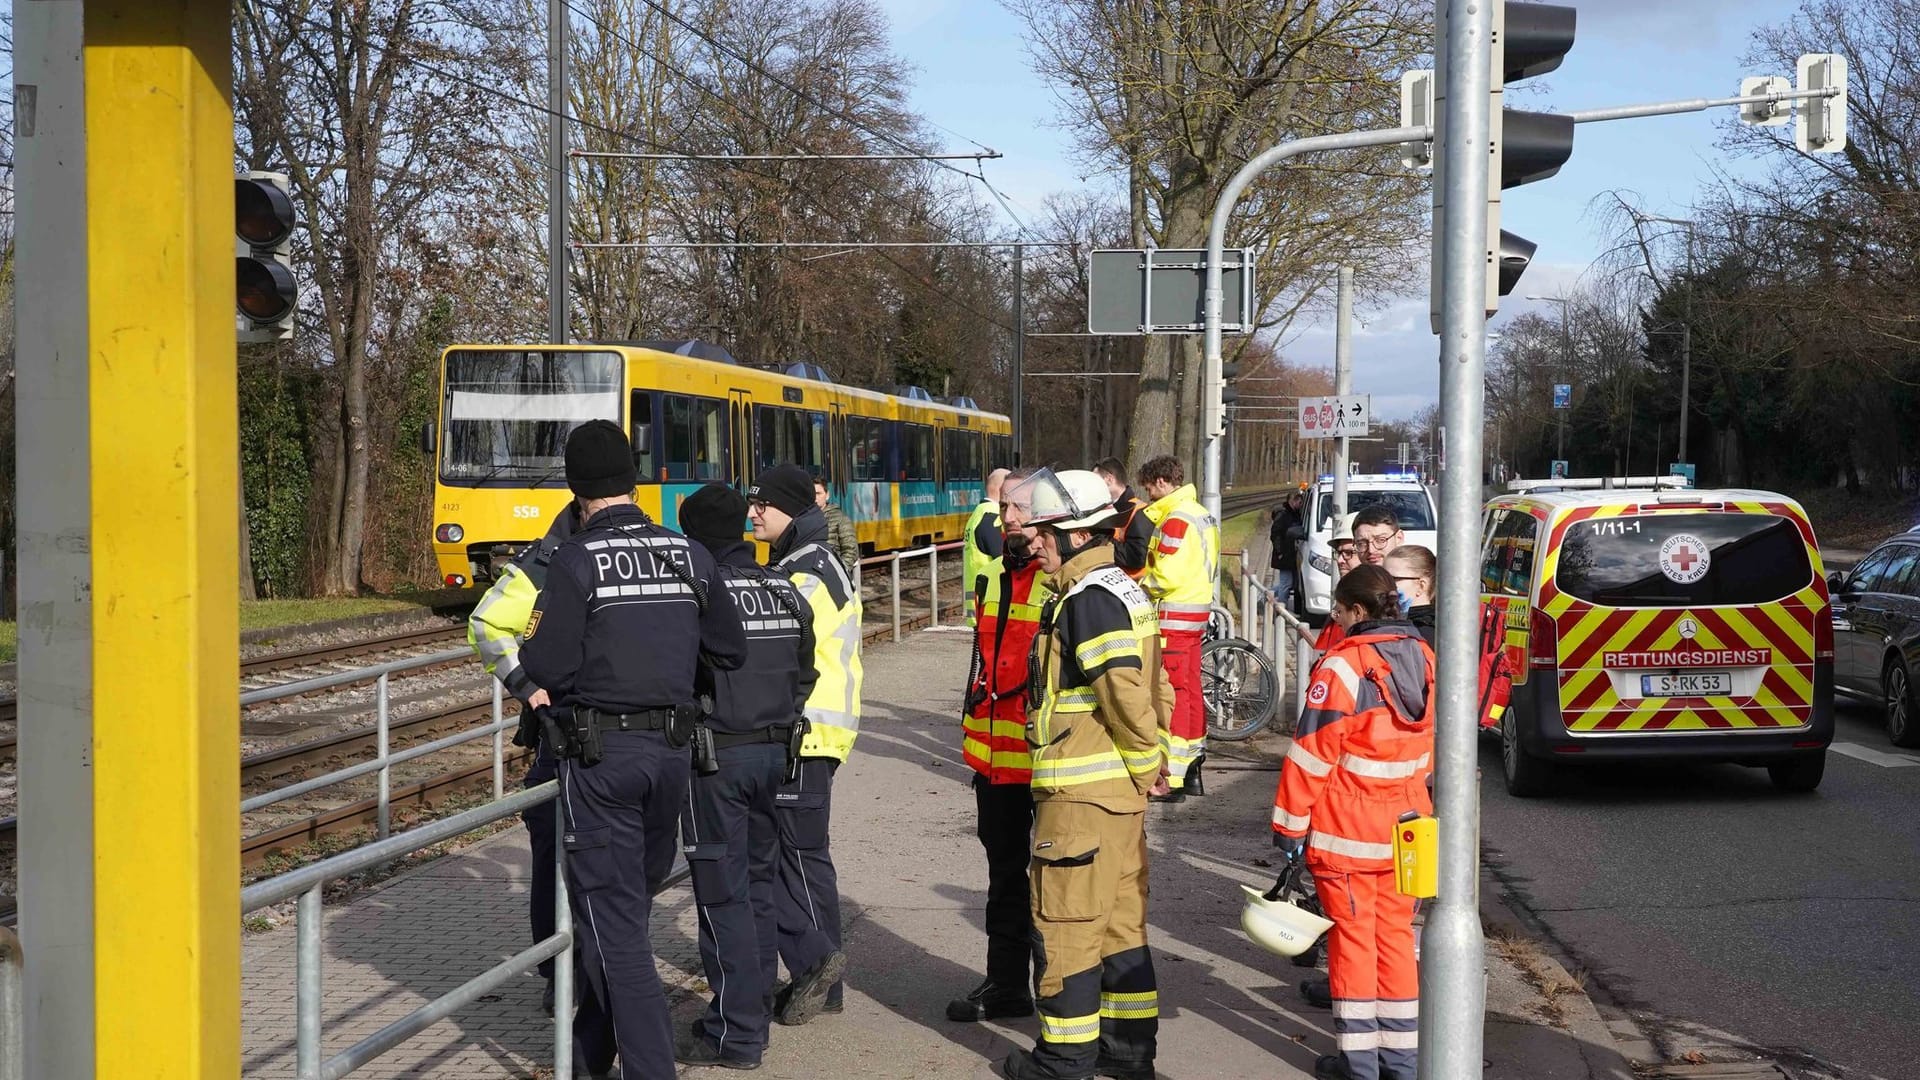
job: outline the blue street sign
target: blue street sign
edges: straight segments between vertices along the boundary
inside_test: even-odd
[[[1697,487],[1697,481],[1696,465],[1690,463],[1674,463],[1669,466],[1669,474],[1683,476],[1687,481],[1689,487]]]
[[[1571,396],[1572,388],[1570,384],[1555,384],[1553,388],[1553,408],[1558,409],[1569,409],[1571,404]]]

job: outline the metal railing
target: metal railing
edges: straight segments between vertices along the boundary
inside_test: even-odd
[[[501,686],[493,681],[490,722],[395,753],[390,746],[391,709],[390,676],[475,656],[470,648],[462,647],[242,693],[240,700],[242,707],[334,688],[376,678],[376,753],[372,759],[253,796],[241,802],[241,812],[251,812],[359,777],[377,773],[376,834],[381,841],[391,835],[390,793],[392,767],[488,736],[492,738],[492,788],[495,801],[504,797],[505,732],[519,722],[506,720]]]
[[[0,1080],[22,1080],[24,1075],[23,1022],[24,999],[23,994],[23,957],[19,940],[10,929],[0,926]]]
[[[1240,572],[1240,633],[1268,656],[1282,681],[1286,679],[1286,650],[1290,641],[1293,655],[1293,716],[1297,717],[1304,708],[1308,676],[1314,657],[1315,632],[1288,608],[1277,601],[1255,572],[1247,567],[1243,556]]]
[[[296,897],[296,1075],[302,1080],[337,1080],[549,958],[555,958],[555,1001],[573,1002],[573,932],[565,870],[564,818],[555,814],[555,932],[329,1058],[322,1059],[323,939],[322,892],[329,881],[374,867],[491,824],[556,798],[557,783],[553,781],[246,887],[241,894],[242,914]],[[557,1006],[554,1012],[554,1076],[572,1077],[572,1009]],[[661,885],[662,889],[686,877],[683,862]]]
[[[892,640],[897,643],[902,640],[901,563],[908,559],[926,557],[929,565],[929,625],[937,627],[939,623],[939,556],[942,551],[953,552],[963,548],[963,541],[953,541],[942,544],[932,544],[925,547],[867,557],[860,560],[860,567],[886,565],[890,567],[892,615]],[[966,588],[964,581],[960,586],[963,596]]]

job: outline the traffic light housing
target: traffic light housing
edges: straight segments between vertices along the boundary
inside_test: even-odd
[[[297,223],[286,175],[251,170],[235,179],[236,327],[239,343],[263,343],[292,337],[299,289],[291,267],[291,238]]]
[[[1504,108],[1504,86],[1557,69],[1575,41],[1576,9],[1568,6],[1495,0],[1492,11],[1493,24],[1490,116],[1491,158],[1488,194],[1485,311],[1490,317],[1498,308],[1498,298],[1512,291],[1533,257],[1536,245],[1501,228],[1501,190],[1549,178],[1572,156],[1574,124],[1570,116]],[[1441,168],[1436,165],[1433,187],[1433,273],[1430,312],[1434,332],[1440,331],[1444,182]],[[1437,4],[1435,102],[1436,143],[1445,114],[1446,2]]]
[[[1237,401],[1238,394],[1234,382],[1242,374],[1243,366],[1239,359],[1227,360],[1223,358],[1221,369],[1221,379],[1220,398],[1223,415],[1226,406]]]

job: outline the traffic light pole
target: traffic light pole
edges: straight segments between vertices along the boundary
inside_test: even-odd
[[[1444,207],[1434,227],[1442,234],[1440,366],[1440,480],[1435,775],[1435,810],[1439,825],[1439,893],[1425,925],[1422,943],[1419,1080],[1477,1080],[1482,1076],[1485,1010],[1484,940],[1479,908],[1479,833],[1477,692],[1479,559],[1484,392],[1487,219],[1490,179],[1492,31],[1492,6],[1478,0],[1440,0],[1445,6],[1445,72],[1443,129]]]
[[[1262,173],[1295,157],[1318,152],[1427,141],[1433,138],[1432,126],[1411,126],[1382,130],[1340,133],[1299,139],[1271,147],[1246,163],[1228,182],[1217,201],[1211,218],[1205,269],[1203,313],[1204,394],[1218,395],[1222,387],[1221,327],[1224,302],[1222,282],[1226,227],[1233,211],[1248,186]],[[1204,431],[1202,497],[1209,512],[1217,519],[1220,515],[1221,431]]]
[[[1353,272],[1352,267],[1340,266],[1337,275],[1337,310],[1335,352],[1335,395],[1343,401],[1352,391],[1351,330],[1352,310]],[[1333,505],[1336,516],[1348,513],[1347,488],[1351,457],[1349,437],[1343,436],[1336,441],[1336,458],[1333,473]]]

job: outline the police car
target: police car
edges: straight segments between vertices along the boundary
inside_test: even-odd
[[[1358,474],[1349,477],[1347,485],[1347,510],[1354,513],[1373,505],[1383,505],[1392,510],[1405,535],[1405,542],[1437,551],[1437,513],[1429,488],[1414,474]],[[1333,524],[1333,476],[1322,476],[1309,488],[1305,505],[1307,536],[1299,545],[1300,582],[1296,591],[1304,615],[1318,624],[1330,614],[1334,571],[1330,541]]]

